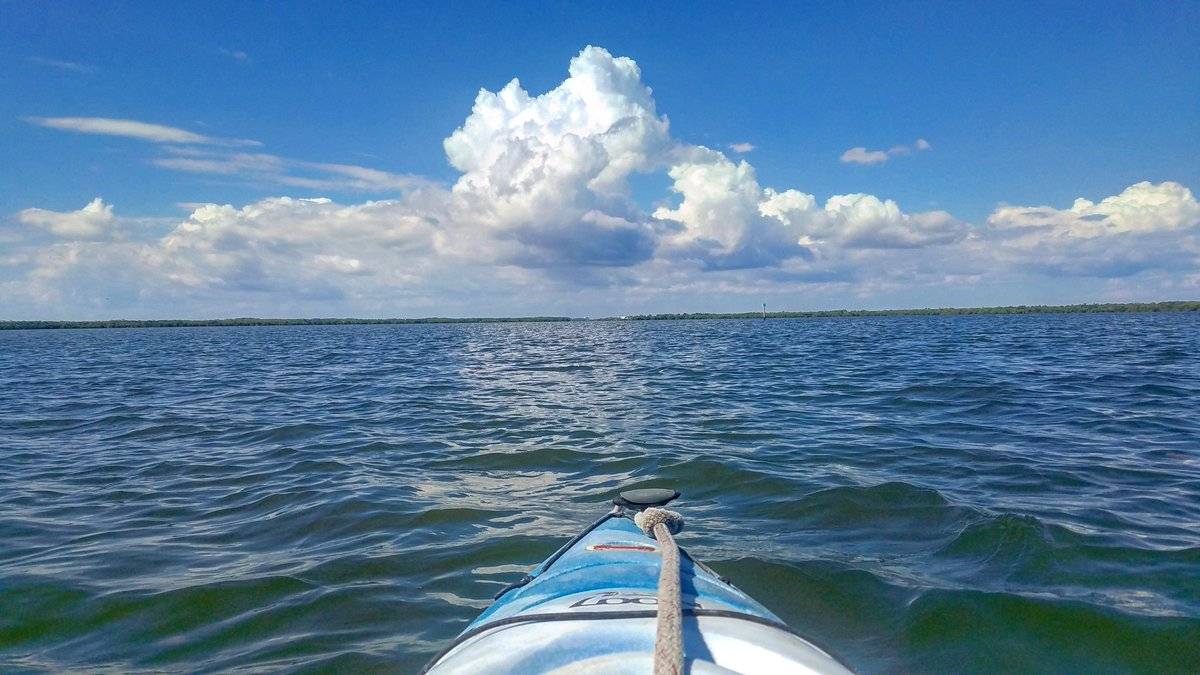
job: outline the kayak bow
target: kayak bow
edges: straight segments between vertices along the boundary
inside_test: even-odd
[[[662,506],[679,496],[676,491],[645,489],[622,492],[612,511],[583,531],[523,578],[499,592],[496,600],[426,667],[426,671],[438,675],[461,673],[522,673],[577,672],[650,673],[654,662],[661,551],[668,542],[659,542],[642,531],[633,520],[640,512]],[[768,673],[850,673],[828,653],[792,631],[781,619],[681,549],[679,557],[679,604],[682,614],[681,638],[685,671],[696,673],[759,672]]]

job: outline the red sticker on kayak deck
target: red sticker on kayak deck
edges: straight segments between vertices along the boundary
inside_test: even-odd
[[[644,552],[654,552],[658,549],[652,546],[636,543],[605,543],[603,544],[595,544],[587,546],[585,550],[592,551],[621,551]]]

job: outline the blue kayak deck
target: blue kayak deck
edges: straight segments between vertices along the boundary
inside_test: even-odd
[[[522,615],[556,612],[652,610],[656,608],[660,557],[657,542],[644,534],[628,517],[615,515],[602,522],[530,573],[531,581],[506,592],[467,628],[471,630],[492,622]],[[782,621],[763,606],[702,565],[695,562],[685,553],[681,558],[680,570],[684,609],[723,610],[751,616],[782,625]]]
[[[625,513],[615,511],[552,555],[516,585],[507,589],[428,668],[436,675],[562,673],[598,672],[639,675],[652,672],[656,630],[657,599],[661,557],[658,544],[639,529]],[[770,611],[681,550],[680,575],[684,616],[682,631],[685,672],[701,675],[746,672],[846,675],[849,671],[825,651],[795,634]]]

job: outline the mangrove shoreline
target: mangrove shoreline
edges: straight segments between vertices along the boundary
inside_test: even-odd
[[[786,319],[809,318],[928,316],[997,315],[1113,313],[1200,312],[1200,301],[1168,301],[1152,303],[1106,303],[1063,305],[1027,305],[965,308],[920,308],[877,310],[835,310],[722,313],[687,313],[630,315],[597,319],[585,319],[557,316],[452,318],[448,317],[400,318],[308,318],[286,319],[260,318],[131,320],[123,319],[84,321],[32,320],[20,321],[0,321],[0,330],[134,328],[347,325],[481,323],[560,322],[596,320],[616,321],[743,319]]]

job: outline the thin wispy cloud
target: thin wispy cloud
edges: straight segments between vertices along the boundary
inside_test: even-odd
[[[90,65],[68,60],[55,59],[36,56],[26,57],[26,61],[37,65],[75,73],[86,74],[95,72],[96,68]]]
[[[242,50],[238,50],[225,48],[220,48],[218,52],[234,60],[241,62],[248,62],[250,59],[248,53]]]
[[[840,160],[843,163],[865,165],[871,165],[882,164],[894,157],[910,155],[916,152],[922,152],[931,149],[931,144],[923,138],[919,138],[911,145],[896,145],[887,150],[870,150],[863,146],[854,147],[847,150],[841,155]]]
[[[237,152],[231,148],[263,146],[259,141],[213,137],[180,128],[132,120],[88,117],[29,117],[25,121],[43,127],[76,133],[125,137],[163,145],[166,156],[150,158],[150,164],[173,171],[231,177],[248,183],[279,185],[318,190],[389,193],[433,185],[431,181],[417,177],[392,173],[359,165],[296,160],[259,152]]]
[[[729,144],[729,149],[736,153],[741,154],[749,153],[756,149],[757,146],[748,142],[739,142],[735,143]]]
[[[157,143],[191,144],[225,146],[262,146],[261,142],[247,139],[236,139],[218,138],[200,134],[180,128],[134,120],[93,117],[26,117],[26,122],[48,128],[76,133],[122,137]]]
[[[173,156],[152,159],[151,163],[161,168],[188,173],[234,177],[248,182],[273,184],[311,189],[378,193],[404,191],[434,185],[431,181],[416,176],[396,174],[367,167],[345,164],[312,162],[285,158],[265,153],[223,153],[186,148],[172,147],[166,150]]]

